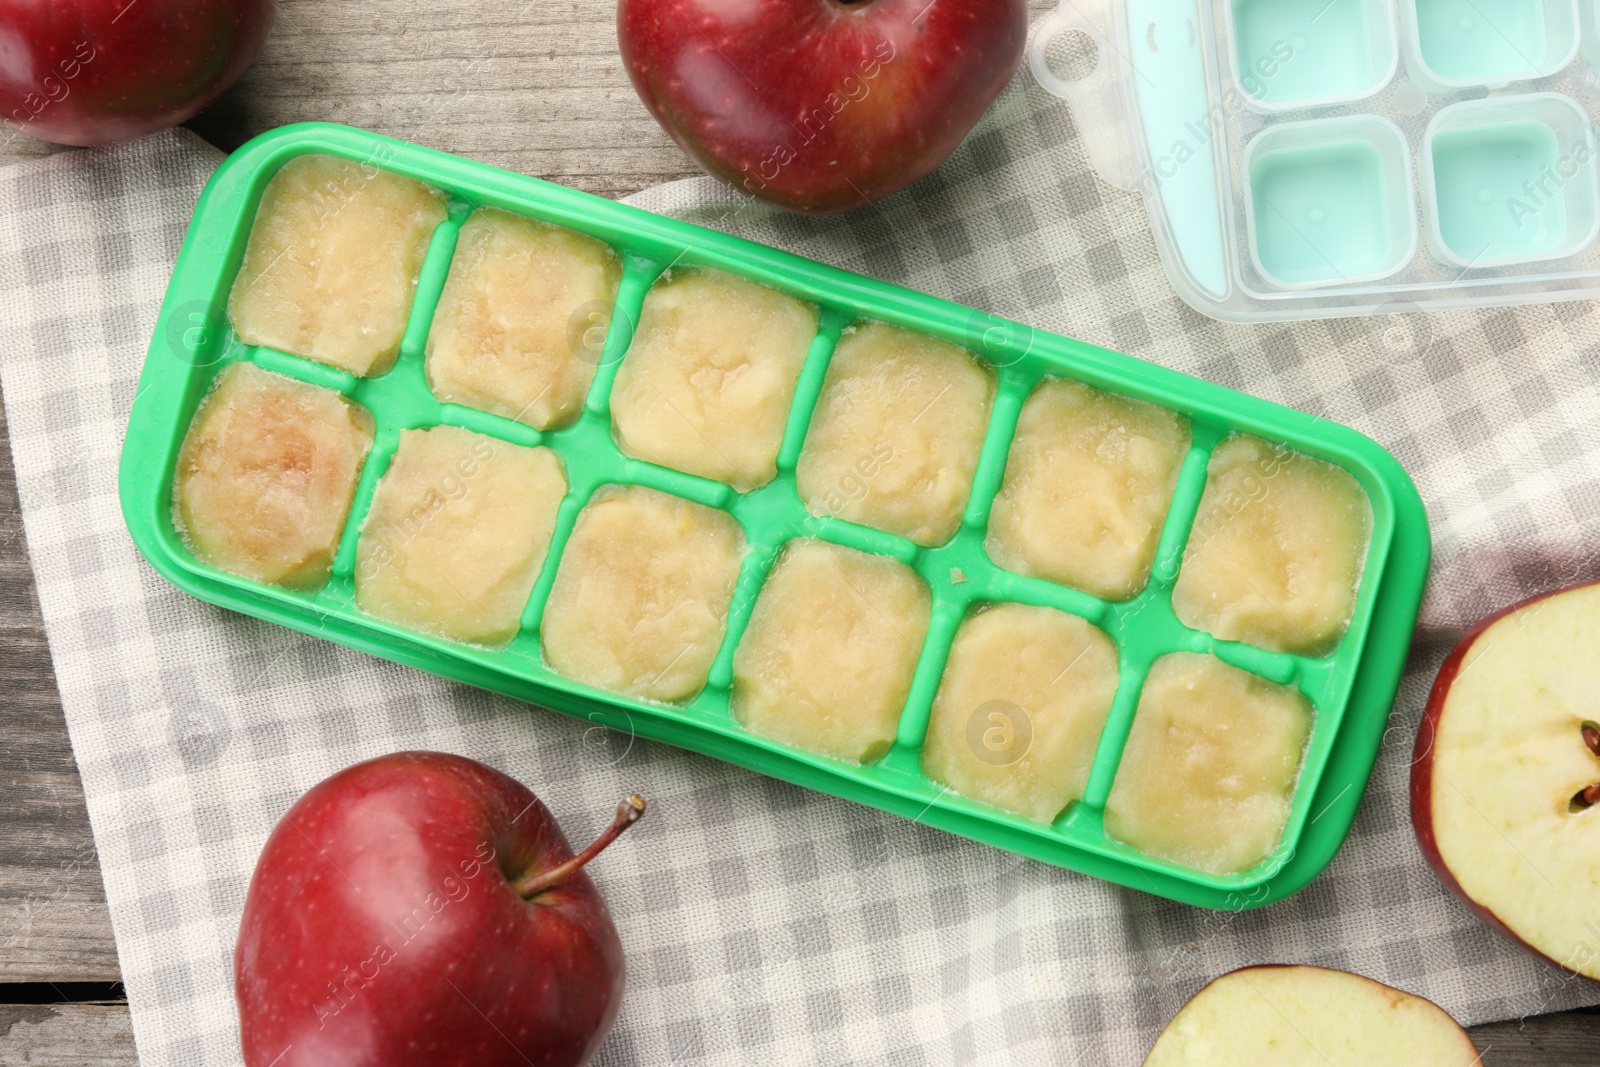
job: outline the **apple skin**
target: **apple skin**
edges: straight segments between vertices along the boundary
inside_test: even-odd
[[[70,145],[91,146],[131,140],[186,121],[228,89],[256,57],[274,23],[275,0],[0,0],[0,116],[13,128],[42,139]]]
[[[353,766],[316,785],[290,808],[265,844],[249,889],[234,961],[245,1063],[250,1067],[397,1067],[439,1065],[574,1067],[588,1062],[606,1036],[620,1005],[624,984],[622,948],[608,910],[582,869],[530,901],[520,897],[511,880],[564,863],[573,855],[549,811],[526,787],[506,776],[462,756],[408,751]]]
[[[1433,1051],[1448,1058],[1419,1060],[1437,1066],[1478,1067],[1482,1060],[1469,1035],[1451,1015],[1434,1002],[1358,974],[1306,964],[1271,964],[1243,966],[1213,979],[1191,997],[1167,1025],[1144,1061],[1144,1067],[1180,1062],[1189,1067],[1200,1061],[1207,1064],[1225,1062],[1216,1042],[1218,1035],[1213,1032],[1207,1042],[1192,1040],[1200,1024],[1190,1018],[1187,1033],[1181,1021],[1210,997],[1223,996],[1242,980],[1249,988],[1253,999],[1272,1007],[1275,999],[1262,994],[1251,979],[1255,977],[1271,983],[1277,978],[1293,978],[1293,972],[1300,972],[1303,981],[1317,980],[1327,987],[1314,1003],[1323,1012],[1337,1013],[1340,1006],[1330,994],[1335,983],[1376,993],[1388,1011],[1415,1004],[1436,1022],[1442,1023],[1453,1049],[1444,1049],[1444,1036],[1434,1029],[1441,1042]],[[1350,1035],[1358,1047],[1344,1049],[1339,1062],[1356,1063],[1361,1050],[1358,1035]],[[1232,1048],[1232,1063],[1237,1063],[1238,1048]],[[1168,1045],[1169,1040],[1180,1049],[1176,1054]],[[1291,1062],[1285,1053],[1283,1059],[1272,1062]],[[1312,1038],[1301,1032],[1308,1044]],[[1229,1044],[1223,1036],[1223,1049]]]
[[[1435,836],[1432,816],[1435,737],[1448,694],[1475,642],[1493,625],[1505,618],[1550,598],[1598,584],[1590,582],[1534,595],[1486,616],[1467,630],[1443,661],[1429,693],[1413,750],[1409,793],[1411,821],[1423,857],[1440,881],[1471,912],[1505,940],[1568,974],[1595,980],[1540,951],[1517,934],[1491,910],[1483,906],[1466,892],[1441,856]]]
[[[875,202],[926,176],[950,155],[1011,78],[1020,61],[1027,36],[1027,0],[755,0],[619,0],[618,35],[623,60],[635,88],[654,117],[692,158],[709,173],[773,205],[805,213],[828,214]]]

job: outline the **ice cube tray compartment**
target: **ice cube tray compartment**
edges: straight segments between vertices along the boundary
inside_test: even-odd
[[[1477,87],[1493,88],[1553,76],[1571,63],[1579,49],[1579,17],[1577,0],[1401,0],[1408,43],[1406,64],[1414,80],[1429,90],[1446,91]]]
[[[1320,286],[1336,281],[1377,280],[1394,274],[1408,263],[1417,249],[1417,229],[1411,195],[1411,165],[1403,134],[1391,123],[1374,116],[1351,116],[1281,124],[1262,131],[1246,149],[1251,194],[1245,205],[1251,253],[1259,273],[1287,289]]]
[[[240,150],[217,172],[196,210],[149,353],[124,452],[120,491],[134,540],[162,574],[205,599],[405,663],[895,812],[1017,852],[1172,898],[1212,907],[1255,906],[1294,892],[1325,866],[1348,830],[1392,701],[1425,577],[1429,538],[1416,491],[1391,457],[1355,432],[1124,357],[742,241],[547,184],[343,127],[314,124],[275,131]],[[521,445],[548,445],[563,457],[569,487],[517,637],[503,650],[467,646],[392,625],[360,612],[353,596],[356,538],[378,480],[391,461],[401,429],[452,424]],[[451,208],[430,244],[397,363],[382,377],[362,378],[290,354],[242,345],[226,322],[225,305],[264,184],[288,157],[318,151],[404,173],[448,192]],[[1316,707],[1313,730],[1282,843],[1269,859],[1239,875],[1212,876],[1146,855],[1106,837],[1101,821],[1145,673],[1154,660],[1170,651],[1202,651],[1269,680],[1296,685]],[[237,359],[341,392],[370,410],[378,426],[328,584],[312,594],[261,585],[206,566],[190,555],[171,526],[171,469],[186,429],[215,373]],[[704,690],[685,705],[657,705],[606,693],[561,677],[545,667],[538,643],[540,619],[578,513],[599,488],[616,482],[649,486],[733,514],[748,542],[723,641]],[[802,752],[748,733],[729,714],[732,658],[757,596],[784,543],[807,535],[909,563],[933,591],[931,619],[893,747],[876,763],[860,766]],[[726,485],[624,456],[612,440],[608,401],[647,290],[667,270],[699,267],[728,271],[795,295],[821,308],[819,327],[800,375],[772,482],[742,495]],[[1201,496],[1211,449],[1235,431],[1255,434],[1342,466],[1356,477],[1373,504],[1373,528],[1352,622],[1336,650],[1322,658],[1296,656],[1216,639],[1180,624],[1170,594]],[[969,499],[956,537],[934,548],[844,520],[808,515],[795,489],[795,468],[835,345],[844,330],[859,320],[882,321],[952,341],[995,365],[998,388]],[[1190,420],[1192,435],[1146,588],[1120,604],[999,568],[983,548],[990,506],[1000,486],[1022,403],[1036,384],[1061,376],[1172,408]],[[461,223],[477,205],[499,207],[592,234],[620,251],[624,265],[612,319],[582,415],[571,425],[550,432],[434,398],[423,375],[424,346]],[[919,754],[950,643],[961,620],[977,605],[1002,602],[1044,605],[1084,617],[1118,645],[1120,681],[1083,798],[1048,826],[964,798],[923,777]]]
[[[1266,321],[1600,297],[1600,229],[1594,226],[1600,170],[1593,125],[1600,112],[1600,4],[1592,0],[1131,0],[1075,0],[1045,18],[1031,40],[1031,61],[1042,85],[1071,102],[1094,164],[1108,182],[1143,193],[1167,272],[1179,294],[1196,309],[1225,321]],[[1048,71],[1050,41],[1069,30],[1088,33],[1099,45],[1097,67],[1080,82],[1064,82]]]
[[[1555,94],[1532,95],[1459,102],[1437,112],[1424,133],[1422,155],[1429,244],[1436,257],[1466,269],[1565,258],[1591,245],[1600,229],[1600,194],[1594,164],[1571,165],[1572,146],[1592,145],[1587,116],[1570,98]],[[1506,211],[1484,211],[1485,205],[1508,204]]]
[[[1369,97],[1384,87],[1394,75],[1399,59],[1392,0],[1228,0],[1223,10],[1229,28],[1228,45],[1235,86],[1244,93],[1253,108],[1264,113],[1326,107]]]

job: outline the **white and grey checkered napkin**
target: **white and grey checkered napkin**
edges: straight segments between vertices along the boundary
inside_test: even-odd
[[[1451,630],[1521,594],[1600,573],[1585,546],[1600,543],[1598,308],[1572,304],[1379,322],[1356,320],[1249,328],[1218,325],[1185,308],[1168,288],[1139,203],[1092,177],[1063,107],[1019,81],[947,166],[906,194],[844,218],[811,221],[742,204],[708,179],[643,192],[637,203],[1124,351],[1359,427],[1393,449],[1416,478],[1432,513],[1437,562],[1420,645],[1353,837],[1325,876],[1289,902],[1247,913],[1208,913],[1127,891],[686,753],[473,690],[204,604],[168,586],[136,555],[117,510],[116,457],[156,309],[196,194],[219,157],[182,133],[0,170],[0,368],[27,534],[74,751],[82,771],[141,1055],[152,1066],[238,1062],[229,958],[248,877],[266,833],[298,794],[339,767],[395,749],[460,751],[508,771],[540,792],[576,840],[598,831],[626,790],[647,794],[652,812],[596,871],[628,949],[629,993],[602,1064],[1136,1064],[1164,1021],[1211,975],[1257,961],[1308,961],[1351,969],[1433,998],[1469,1023],[1594,1003],[1600,996],[1500,942],[1443,892],[1418,856],[1406,814],[1407,755],[1421,703]]]

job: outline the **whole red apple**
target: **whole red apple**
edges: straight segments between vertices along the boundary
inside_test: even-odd
[[[1411,816],[1422,853],[1442,881],[1497,932],[1570,972],[1600,980],[1600,922],[1594,911],[1600,872],[1600,664],[1600,584],[1589,584],[1533,598],[1484,619],[1461,639],[1442,664],[1427,702],[1414,753],[1411,783]]]
[[[233,962],[246,1067],[526,1067],[576,1067],[589,1061],[609,1031],[622,999],[624,976],[622,948],[606,906],[581,867],[644,812],[637,795],[624,800],[610,829],[575,857],[548,810],[524,785],[462,756],[408,751],[353,766],[316,785],[290,808],[263,848],[248,894]]]
[[[0,0],[0,117],[13,128],[43,139],[71,145],[99,145],[134,139],[186,121],[232,86],[253,60],[269,34],[277,10],[275,0]]]
[[[633,84],[654,117],[692,158],[711,174],[777,206],[814,214],[833,213],[882,199],[928,174],[949,156],[1010,79],[1020,61],[1027,33],[1026,0],[619,0],[618,43]]]

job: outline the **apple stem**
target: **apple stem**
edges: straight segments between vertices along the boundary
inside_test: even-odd
[[[630,794],[619,803],[614,819],[610,826],[585,849],[567,861],[549,870],[528,876],[513,883],[513,889],[524,899],[530,899],[563,882],[606,848],[626,829],[638,820],[646,811],[646,802],[638,794]]]

